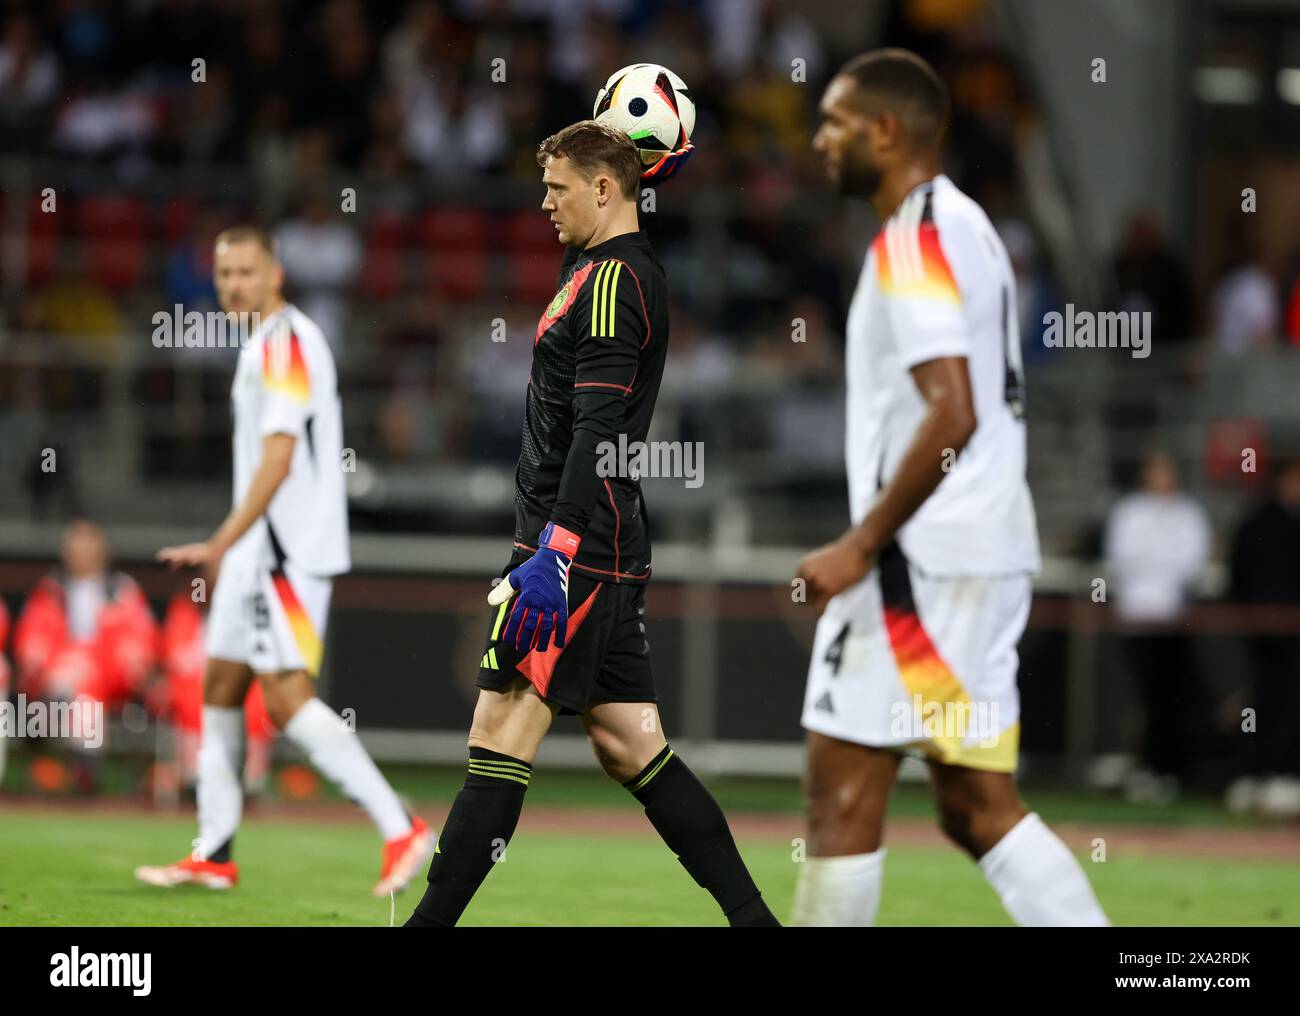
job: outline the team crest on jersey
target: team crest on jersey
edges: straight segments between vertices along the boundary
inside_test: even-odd
[[[557,292],[540,319],[535,337],[535,343],[540,340],[542,334],[568,311],[585,281],[595,266],[594,262],[586,265],[574,272],[569,281]]]
[[[546,313],[548,317],[554,318],[567,299],[572,286],[572,282],[563,287],[555,296]]]

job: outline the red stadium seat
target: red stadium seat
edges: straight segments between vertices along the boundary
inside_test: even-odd
[[[196,211],[196,201],[187,197],[178,197],[168,201],[157,213],[157,234],[170,247],[188,238],[192,230]]]
[[[544,254],[514,254],[511,263],[511,299],[526,304],[536,304],[539,315],[556,293],[562,250],[557,243],[553,249]]]
[[[396,296],[401,286],[404,228],[402,219],[392,212],[376,216],[368,225],[365,241],[365,257],[361,284],[363,292],[368,299],[385,300]]]
[[[143,203],[138,199],[115,196],[98,196],[84,199],[78,207],[77,224],[85,255],[85,270],[92,280],[112,290],[119,291],[134,288],[140,284],[144,276],[146,256],[145,247],[145,211]]]
[[[58,211],[46,212],[42,210],[43,199],[38,193],[32,197],[28,205],[26,255],[26,278],[28,286],[40,286],[50,281],[55,276],[57,268],[60,220]],[[66,195],[59,198],[66,201]]]
[[[422,240],[431,250],[445,252],[484,252],[487,247],[488,221],[486,213],[477,209],[434,208],[426,213],[422,222]]]
[[[510,257],[511,298],[523,303],[547,302],[554,294],[564,248],[558,243],[555,229],[546,214],[535,210],[513,212],[507,225],[508,249]]]
[[[430,256],[430,286],[433,293],[439,296],[455,300],[469,301],[481,299],[486,294],[489,265],[487,255],[470,253],[454,254],[435,252]]]
[[[558,254],[563,250],[557,240],[556,229],[545,212],[530,209],[513,213],[510,218],[508,226],[508,245],[511,252]]]
[[[457,300],[473,300],[481,298],[486,291],[489,272],[488,241],[488,220],[485,212],[475,209],[434,208],[425,214],[420,227],[422,245],[429,253],[429,286],[436,295]]]

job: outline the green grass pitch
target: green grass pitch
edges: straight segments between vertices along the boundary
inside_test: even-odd
[[[137,864],[162,862],[182,854],[194,831],[192,817],[20,810],[8,810],[0,822],[0,925],[388,925],[389,902],[368,895],[378,869],[379,843],[365,822],[250,817],[237,840],[242,883],[230,893],[197,889],[163,890],[136,884],[131,872]],[[522,830],[465,915],[464,925],[722,925],[712,900],[695,885],[653,834],[582,835]],[[1142,856],[1084,865],[1115,924],[1192,925],[1292,925],[1300,922],[1300,866],[1277,862]],[[900,846],[889,851],[879,925],[1005,925],[1010,922],[972,862],[949,848]],[[778,917],[788,917],[796,873],[789,845],[770,838],[740,838],[741,851]],[[419,881],[396,902],[399,925],[413,908],[423,884]]]

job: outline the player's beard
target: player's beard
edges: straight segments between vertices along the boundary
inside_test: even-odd
[[[883,171],[864,157],[853,157],[846,154],[840,166],[839,188],[840,193],[847,196],[871,199],[879,189],[883,180]]]

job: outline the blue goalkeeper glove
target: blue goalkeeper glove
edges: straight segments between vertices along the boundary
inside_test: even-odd
[[[682,167],[694,152],[694,145],[688,141],[682,148],[665,156],[642,172],[641,180],[649,184],[657,184],[672,178]]]
[[[542,653],[548,649],[553,633],[556,647],[562,649],[566,645],[568,611],[567,604],[569,568],[581,542],[581,537],[552,523],[543,528],[535,555],[507,575],[489,594],[488,601],[493,607],[503,603],[517,590],[519,594],[505,624],[502,639],[522,653],[532,649]]]

